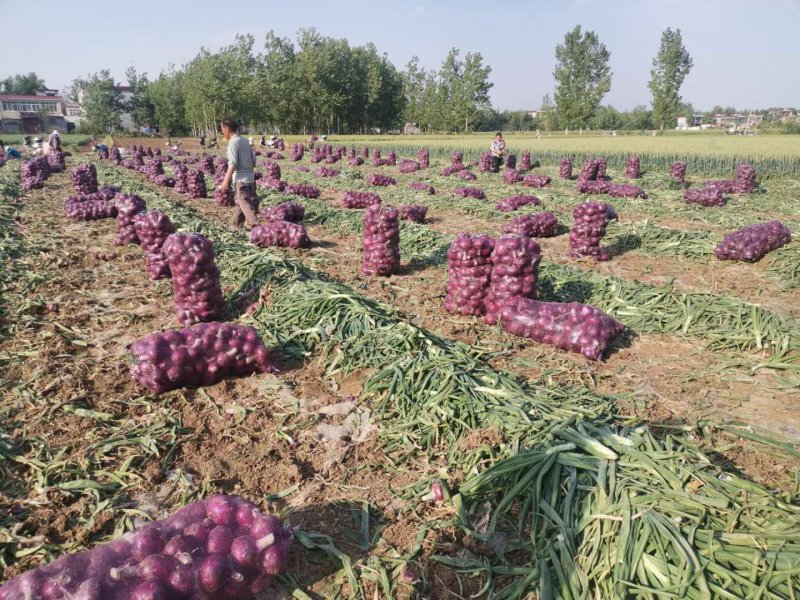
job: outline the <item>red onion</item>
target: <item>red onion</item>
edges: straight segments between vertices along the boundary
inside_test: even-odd
[[[518,170],[524,172],[531,170],[531,152],[523,152],[520,156],[520,165]]]
[[[572,163],[571,159],[565,157],[561,158],[559,172],[559,178],[568,180],[572,178]]]
[[[116,245],[122,246],[130,244],[139,244],[140,242],[135,229],[135,216],[146,210],[146,203],[139,197],[134,195],[130,195],[119,193],[116,197],[115,201],[117,210],[117,237],[115,241]]]
[[[489,286],[492,268],[491,261],[491,256],[495,243],[493,239],[486,235],[474,235],[462,233],[453,242],[448,251],[448,282],[445,309],[449,312],[454,312],[458,314],[479,316],[484,314],[485,308],[484,303]]]
[[[477,179],[477,178],[473,173],[466,169],[461,170],[457,173],[459,177],[467,181],[473,181]]]
[[[756,185],[756,171],[753,165],[748,163],[741,163],[737,165],[733,182],[733,192],[740,194],[752,193],[755,189]]]
[[[608,186],[608,195],[617,198],[646,198],[646,193],[641,187],[630,184],[619,184],[613,183]]]
[[[416,161],[408,160],[402,160],[399,169],[400,173],[409,173],[414,172],[420,169],[420,163]]]
[[[134,218],[135,231],[144,251],[146,260],[146,272],[151,281],[171,277],[169,265],[162,248],[168,236],[175,232],[175,228],[166,214],[159,210],[155,210],[150,212],[137,214]]]
[[[374,275],[387,276],[398,272],[400,266],[398,210],[378,204],[373,204],[366,209],[364,219],[363,254],[361,272],[365,275]]]
[[[580,181],[593,181],[598,179],[599,163],[594,159],[586,159],[583,165],[579,178]]]
[[[188,196],[193,199],[207,198],[207,188],[204,175],[201,171],[192,169],[187,172],[187,180]]]
[[[266,209],[263,213],[263,217],[265,221],[286,221],[295,223],[303,220],[305,214],[305,210],[304,206],[296,202],[286,201]]]
[[[519,298],[534,298],[538,295],[536,286],[541,255],[541,250],[536,241],[528,237],[508,234],[500,237],[496,242],[491,256],[492,268],[490,282],[484,303],[485,309],[484,320],[489,324],[496,324],[503,306]]]
[[[397,162],[397,156],[395,152],[394,151],[390,151],[387,156],[387,166],[396,166]]]
[[[108,218],[113,218],[117,216],[117,209],[115,205],[107,200],[105,196],[99,192],[92,194],[69,197],[65,204],[65,213],[68,218],[79,220],[96,220]]]
[[[400,206],[399,210],[401,218],[407,221],[418,223],[424,223],[427,212],[427,207],[419,204],[412,204],[410,205],[406,205]]]
[[[669,176],[674,180],[682,184],[685,183],[685,178],[687,166],[688,165],[684,162],[677,161],[672,163],[669,167]]]
[[[429,151],[426,149],[420,149],[418,152],[418,161],[420,165],[420,168],[425,169],[429,168],[430,164],[429,159]]]
[[[174,188],[176,192],[185,194],[189,192],[188,183],[188,168],[184,165],[180,163],[175,163],[173,167],[173,171],[175,182]]]
[[[684,199],[686,204],[698,204],[706,207],[719,206],[724,206],[726,202],[719,187],[712,186],[703,188],[689,188],[684,191]]]
[[[286,221],[279,220],[275,221],[271,221],[253,228],[250,233],[250,242],[255,245],[261,247],[285,247],[297,249],[310,247],[311,243],[305,228],[301,225]]]
[[[574,303],[541,302],[525,298],[520,298],[502,306],[500,318],[503,329],[511,334],[579,353],[592,360],[600,360],[609,344],[624,330],[624,326],[595,307]]]
[[[605,261],[609,258],[605,250],[600,247],[600,241],[605,234],[609,216],[609,205],[599,202],[589,201],[575,207],[573,214],[575,224],[570,232],[570,256],[574,258],[590,256],[599,261]]]
[[[422,182],[413,182],[409,184],[410,188],[416,191],[424,192],[430,194],[435,194],[435,189],[430,185],[426,183]]]
[[[55,173],[59,173],[65,171],[65,157],[64,152],[58,150],[49,152],[47,156],[47,161],[49,166],[50,172]]]
[[[516,170],[516,155],[513,154],[509,154],[506,159],[505,164],[506,168],[509,169]]]
[[[480,172],[491,172],[491,154],[488,152],[484,152],[480,154],[479,163],[479,168]]]
[[[467,198],[482,199],[486,198],[485,194],[483,190],[479,188],[460,187],[454,189],[453,193],[459,196]]]
[[[297,195],[309,198],[318,198],[320,194],[320,190],[314,186],[305,184],[296,184],[286,183],[284,193]]]
[[[315,172],[315,176],[324,178],[331,177],[336,177],[341,173],[338,170],[324,167],[319,167]]]
[[[349,208],[364,209],[373,205],[381,204],[381,199],[379,195],[371,192],[345,191],[342,198],[342,208]]]
[[[180,323],[185,326],[200,322],[214,321],[223,311],[224,299],[219,282],[219,271],[215,265],[213,246],[209,240],[200,234],[194,233],[188,235],[178,234],[171,234],[163,244],[163,250],[168,260],[172,275],[173,295],[177,317]]]
[[[740,230],[727,234],[719,244],[714,251],[717,258],[721,260],[736,260],[748,262],[755,262],[761,259],[766,254],[787,244],[791,241],[791,231],[779,221],[774,220],[748,226]]]
[[[93,164],[87,163],[82,163],[71,172],[71,177],[75,191],[79,194],[88,194],[96,192],[98,188],[96,168]]]
[[[555,215],[550,211],[519,216],[510,221],[502,227],[502,232],[526,236],[534,238],[553,237],[557,235],[558,231],[558,221]]]
[[[372,173],[367,176],[365,181],[370,185],[375,186],[379,186],[383,187],[388,186],[392,186],[396,185],[396,181],[393,178],[379,174]]]
[[[528,187],[532,187],[539,188],[544,187],[551,182],[551,177],[544,175],[540,175],[528,174],[523,179],[523,185]]]
[[[640,158],[637,156],[631,156],[626,160],[625,171],[625,177],[631,179],[638,179],[640,176]]]
[[[364,164],[364,158],[363,158],[359,156],[355,156],[357,157],[350,158],[348,161],[349,166],[355,167],[360,166]]]
[[[518,210],[520,207],[528,205],[537,205],[541,204],[541,200],[537,197],[532,195],[514,195],[503,199],[496,203],[496,209],[505,212],[510,212]]]
[[[506,167],[503,172],[503,178],[505,182],[510,185],[523,181],[523,175],[516,171],[515,169]]]

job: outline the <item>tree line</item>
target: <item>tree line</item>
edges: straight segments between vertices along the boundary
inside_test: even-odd
[[[293,133],[327,132],[360,133],[396,130],[406,123],[414,123],[424,132],[460,132],[493,130],[622,129],[674,128],[677,114],[691,115],[694,108],[681,100],[680,87],[693,66],[679,30],[666,29],[662,34],[660,48],[653,61],[649,86],[652,97],[651,107],[639,106],[623,113],[601,103],[612,84],[610,53],[594,31],[584,31],[578,24],[555,49],[554,94],[543,97],[540,112],[534,116],[524,111],[496,111],[489,101],[491,66],[485,64],[481,54],[452,48],[438,69],[425,70],[415,55],[401,71],[372,44],[353,47],[346,40],[323,36],[314,29],[299,29],[294,41],[268,32],[260,49],[252,35],[237,36],[233,44],[214,51],[202,48],[192,60],[180,67],[170,66],[153,79],[131,67],[125,74],[134,97],[125,104],[108,69],[72,82],[64,94],[75,101],[81,91],[89,130],[110,132],[119,129],[122,112],[128,112],[137,126],[156,128],[170,135],[213,131],[221,118],[232,114],[254,130]],[[44,86],[33,73],[0,80],[0,89],[10,91]]]

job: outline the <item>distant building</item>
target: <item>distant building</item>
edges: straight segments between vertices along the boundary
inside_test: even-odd
[[[676,129],[681,130],[685,130],[701,128],[703,124],[703,119],[702,114],[694,114],[690,117],[684,115],[678,116],[677,119]]]
[[[535,109],[531,110],[528,110],[524,111],[526,114],[534,119],[535,119],[539,118],[542,114],[544,112],[540,109]]]
[[[406,123],[402,129],[402,133],[406,135],[418,135],[422,133],[421,129],[417,123]]]
[[[767,112],[769,116],[781,122],[782,123],[786,123],[792,120],[797,120],[797,112],[792,108],[780,108],[769,108]]]
[[[53,90],[43,90],[34,95],[0,94],[0,131],[12,133],[43,133],[56,128],[64,130],[68,129],[65,114],[64,99]]]

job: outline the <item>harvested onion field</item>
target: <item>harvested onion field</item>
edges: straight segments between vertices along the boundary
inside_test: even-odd
[[[3,262],[0,412],[0,565],[3,581],[68,554],[97,547],[215,493],[239,495],[289,524],[295,532],[283,573],[270,581],[263,598],[493,598],[507,600],[562,598],[794,598],[800,591],[800,375],[800,166],[796,157],[754,157],[758,183],[753,193],[724,193],[724,206],[686,204],[682,187],[667,174],[678,153],[643,153],[641,178],[625,178],[626,148],[609,149],[608,181],[641,186],[646,198],[577,192],[584,155],[605,155],[594,147],[572,151],[574,179],[562,179],[557,151],[533,152],[530,173],[551,179],[535,189],[481,169],[478,151],[465,144],[464,169],[450,169],[452,147],[432,143],[429,168],[401,167],[419,150],[409,144],[380,142],[383,159],[397,148],[397,164],[373,166],[374,143],[348,139],[347,148],[371,146],[363,165],[353,166],[347,158],[312,164],[313,151],[290,161],[290,145],[268,164],[259,156],[261,210],[299,201],[309,248],[258,247],[230,226],[234,209],[214,202],[214,162],[192,153],[163,161],[163,179],[148,154],[121,165],[86,154],[67,157],[64,171],[50,174],[39,188],[22,191],[19,160],[0,166],[0,258]],[[131,377],[131,344],[153,333],[178,329],[172,281],[147,277],[156,266],[137,244],[118,245],[118,220],[65,217],[65,200],[77,194],[71,174],[82,162],[95,165],[98,185],[118,187],[116,210],[140,211],[120,196],[133,193],[149,210],[162,210],[180,234],[199,233],[211,242],[225,304],[217,320],[253,327],[268,349],[273,370],[155,393]],[[462,232],[499,238],[512,219],[548,211],[559,221],[553,236],[536,238],[541,256],[537,283],[540,302],[589,304],[625,326],[598,360],[508,332],[508,327],[447,309],[448,249]],[[346,191],[355,204],[378,193],[382,206],[424,205],[424,223],[399,222],[399,266],[390,277],[361,274],[365,209],[342,207]],[[782,222],[796,238],[754,263],[717,259],[715,249],[726,233],[773,219]],[[612,204],[619,219],[607,221],[601,245],[610,260],[570,256],[574,208],[588,200]],[[732,178],[739,153],[688,159],[688,189],[702,189],[704,179]],[[209,198],[195,198],[163,185],[185,161],[188,172],[207,168],[188,183],[194,194],[205,184]],[[534,195],[540,200],[504,213],[495,203],[517,195]],[[412,181],[427,183],[436,193],[410,188]]]

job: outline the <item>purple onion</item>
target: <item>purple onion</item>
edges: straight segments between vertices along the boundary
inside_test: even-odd
[[[286,201],[266,209],[263,213],[263,217],[265,221],[286,221],[296,223],[303,220],[305,213],[305,206],[296,202]]]
[[[524,172],[531,170],[531,152],[523,152],[520,156],[520,165],[518,170]]]
[[[383,187],[396,185],[396,182],[393,178],[379,174],[372,173],[367,176],[366,181],[369,185]]]
[[[714,251],[717,258],[721,260],[736,260],[748,262],[755,262],[761,259],[766,254],[787,244],[791,241],[791,231],[779,221],[774,220],[767,222],[754,224],[737,231],[727,234],[719,244]]]
[[[331,177],[336,177],[341,173],[338,170],[324,167],[320,167],[315,170],[314,174],[318,177],[326,178]]]
[[[430,156],[428,150],[423,148],[418,151],[418,161],[420,165],[420,168],[425,169],[429,168],[430,164],[429,158]]]
[[[572,162],[570,158],[563,157],[560,162],[559,173],[559,178],[569,180],[572,178]]]
[[[96,192],[98,189],[96,168],[93,164],[87,163],[83,163],[71,171],[71,176],[74,190],[79,194],[88,194]]]
[[[296,184],[286,183],[284,193],[297,195],[309,198],[318,198],[320,194],[320,190],[314,186],[305,184]]]
[[[522,181],[524,186],[539,188],[547,186],[551,181],[551,177],[544,175],[539,175],[529,174],[524,177]]]
[[[484,303],[490,282],[491,272],[491,256],[495,243],[493,239],[486,235],[474,235],[462,233],[453,242],[448,250],[448,282],[445,308],[448,312],[452,312],[463,315],[483,315],[485,310]]]
[[[211,242],[201,234],[193,233],[188,235],[172,234],[167,238],[162,247],[167,258],[172,276],[173,296],[177,316],[180,323],[185,326],[200,322],[212,321],[218,318],[223,309],[224,299],[219,283],[219,271],[214,261],[214,250]]]
[[[684,190],[684,200],[686,204],[698,204],[705,207],[724,206],[726,202],[720,187],[713,186],[702,188],[691,188]]]
[[[514,184],[523,181],[523,175],[512,168],[506,167],[503,172],[503,177],[504,181],[508,184]]]
[[[381,204],[381,199],[379,195],[371,192],[349,191],[345,191],[342,198],[342,208],[349,208],[364,209],[372,205]]]
[[[530,237],[507,234],[500,237],[496,242],[491,257],[492,268],[489,285],[484,302],[485,311],[484,318],[485,322],[492,325],[498,321],[503,306],[520,298],[535,298],[537,294],[537,283],[541,251],[537,242]]]
[[[502,232],[526,236],[534,238],[555,237],[558,232],[558,221],[556,216],[550,211],[519,216],[513,219],[503,226]]]
[[[419,223],[424,223],[427,212],[427,207],[419,204],[413,204],[409,205],[404,205],[399,207],[400,217],[404,220]]]
[[[685,183],[685,179],[687,167],[687,163],[678,161],[671,163],[668,170],[670,178],[682,184]]]
[[[480,154],[479,163],[479,168],[480,172],[491,172],[491,154],[488,152],[484,152]]]
[[[459,196],[467,198],[480,199],[484,199],[486,198],[485,194],[483,190],[479,188],[461,187],[453,189],[453,193]]]
[[[641,176],[640,167],[640,158],[637,156],[631,156],[626,160],[625,171],[625,177],[631,179],[637,179]]]
[[[171,277],[170,268],[162,247],[168,236],[175,232],[175,228],[166,214],[159,210],[137,214],[134,218],[134,225],[135,231],[144,251],[146,260],[146,270],[148,277],[153,280]]]
[[[511,212],[517,210],[523,206],[530,205],[537,205],[541,204],[541,200],[537,197],[532,195],[514,195],[503,199],[496,203],[496,209],[505,212]]]
[[[609,205],[599,202],[589,201],[575,207],[573,214],[575,224],[570,231],[570,256],[574,258],[583,257],[592,257],[599,261],[604,261],[609,259],[607,252],[600,247],[600,242],[606,231],[606,227],[609,219]]]
[[[140,243],[135,227],[135,216],[146,210],[146,204],[140,197],[121,193],[116,196],[115,202],[117,210],[117,236],[114,244],[121,246]]]
[[[435,194],[435,189],[430,185],[426,183],[422,182],[413,182],[409,184],[409,188],[422,192],[429,194]]]
[[[373,204],[366,209],[364,216],[363,252],[362,259],[361,273],[370,276],[378,275],[387,276],[398,272],[400,266],[398,210],[378,204]]]
[[[305,228],[301,225],[285,221],[279,220],[269,222],[253,228],[250,233],[250,242],[255,245],[261,247],[285,247],[297,249],[310,247],[311,243]]]

